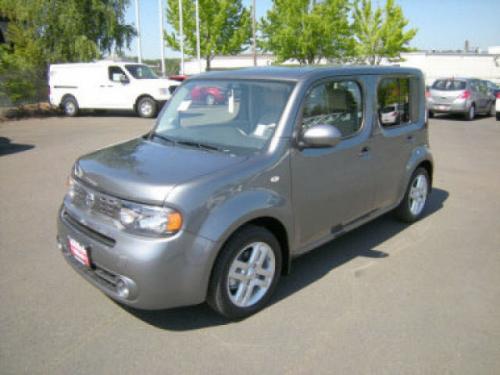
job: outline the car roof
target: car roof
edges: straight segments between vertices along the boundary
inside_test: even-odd
[[[277,80],[298,81],[316,77],[321,77],[327,75],[337,76],[354,75],[380,75],[403,74],[414,74],[421,75],[421,71],[417,69],[388,66],[383,67],[359,66],[318,67],[312,66],[307,67],[271,67],[247,68],[234,70],[214,71],[193,76],[189,79],[248,79]]]

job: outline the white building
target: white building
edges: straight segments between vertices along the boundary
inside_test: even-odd
[[[500,84],[500,47],[489,47],[488,54],[466,53],[424,52],[415,52],[401,54],[405,61],[398,63],[399,65],[407,67],[415,67],[421,69],[425,74],[427,84],[431,84],[437,77],[464,76],[470,76],[493,81]],[[220,70],[241,68],[253,66],[253,56],[249,54],[231,56],[215,56],[211,62],[211,66],[213,70]],[[257,66],[268,66],[273,64],[276,58],[271,54],[259,54],[257,58]],[[192,60],[185,63],[185,73],[191,75],[199,73],[199,67],[196,60]],[[287,61],[284,65],[298,63],[293,61]],[[204,71],[205,61],[203,60],[201,65]],[[384,64],[393,64],[387,62]]]

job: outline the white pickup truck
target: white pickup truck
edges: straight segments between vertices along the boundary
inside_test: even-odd
[[[89,109],[107,109],[132,110],[142,117],[154,117],[163,104],[169,99],[179,84],[179,82],[160,78],[146,65],[127,62],[99,61],[90,63],[52,64],[49,69],[49,100],[52,105],[60,106],[68,116],[76,116],[80,110]]]

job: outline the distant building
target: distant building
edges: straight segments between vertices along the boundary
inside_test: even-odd
[[[421,51],[401,54],[405,61],[397,63],[392,63],[384,60],[383,65],[392,65],[396,64],[407,67],[415,67],[421,69],[425,74],[427,84],[431,84],[435,79],[440,77],[463,76],[470,76],[493,81],[500,84],[500,47],[490,47],[487,53],[481,53],[457,51],[442,52],[434,51]],[[243,54],[232,56],[215,56],[211,62],[211,68],[214,70],[219,70],[243,68],[253,66],[253,58],[251,54]],[[273,54],[259,54],[257,58],[257,66],[267,66],[272,65],[275,61]],[[191,75],[199,73],[197,60],[192,60],[185,63],[185,73]],[[284,63],[284,65],[298,65],[298,62],[290,60]],[[202,69],[203,71],[206,63],[202,59]]]

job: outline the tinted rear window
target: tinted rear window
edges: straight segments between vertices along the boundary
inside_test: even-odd
[[[432,86],[433,89],[444,91],[450,91],[465,90],[466,86],[466,82],[461,80],[453,80],[450,79],[446,80],[436,80]]]

